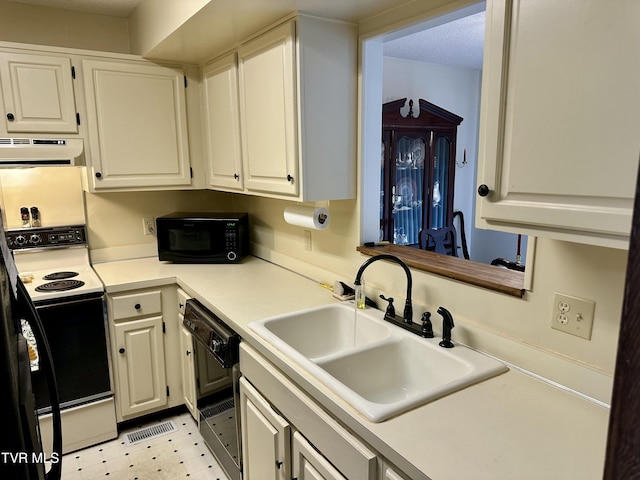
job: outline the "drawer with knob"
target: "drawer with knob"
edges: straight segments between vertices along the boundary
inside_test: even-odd
[[[161,294],[161,290],[154,290],[152,291],[138,292],[129,294],[119,295],[115,295],[111,297],[111,314],[114,321],[117,321],[132,318],[136,318],[161,313],[162,309]]]

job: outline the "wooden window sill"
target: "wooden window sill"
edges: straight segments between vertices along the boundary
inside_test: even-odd
[[[517,297],[522,298],[524,294],[524,273],[468,260],[461,258],[444,255],[409,247],[390,244],[390,245],[370,247],[359,246],[355,249],[365,255],[374,256],[381,254],[391,254],[403,260],[409,267],[443,276],[455,280]]]

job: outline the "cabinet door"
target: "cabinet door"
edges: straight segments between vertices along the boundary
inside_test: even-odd
[[[116,366],[118,370],[118,385],[117,396],[123,417],[142,413],[166,405],[167,401],[162,324],[162,316],[119,323],[114,326],[115,336],[115,350]]]
[[[0,78],[5,110],[6,129],[7,133],[22,132],[55,133],[77,133],[78,129],[77,124],[73,85],[71,59],[64,57],[10,53],[0,53]]]
[[[384,468],[382,480],[408,480],[408,478],[396,472],[393,468],[386,466]]]
[[[193,342],[192,335],[185,327],[181,327],[180,334],[182,383],[184,403],[196,421],[198,419],[196,390],[195,379],[195,368]]]
[[[236,54],[232,53],[204,67],[203,72],[203,85],[205,113],[205,135],[207,150],[207,181],[209,186],[219,189],[243,190],[242,165],[238,98],[238,83]]]
[[[243,466],[243,475],[245,479],[258,480],[290,480],[290,447],[291,435],[289,423],[271,408],[269,404],[245,378],[240,377],[240,396]]]
[[[242,147],[246,189],[282,194],[297,195],[299,190],[298,165],[297,103],[295,73],[295,22],[288,22],[241,46],[238,52],[239,72]]]
[[[150,64],[86,60],[82,61],[87,104],[89,133],[90,137],[92,186],[97,190],[113,188],[145,188],[172,187],[190,185],[191,181],[188,146],[185,84],[183,70]]]
[[[299,432],[295,432],[293,436],[293,476],[299,480],[346,480],[346,477],[342,475],[315,449],[309,443]]]
[[[198,347],[200,348],[195,348],[196,356],[195,360],[197,373],[197,383],[196,387],[199,398],[223,389],[229,386],[232,382],[228,370],[223,368],[203,346]]]
[[[561,239],[625,248],[628,242],[640,143],[640,52],[637,20],[640,16],[640,3],[626,0],[613,0],[609,2],[576,2],[569,0],[496,0],[487,2],[487,31],[482,86],[479,183],[487,186],[490,193],[478,201],[478,218],[484,226],[501,230],[526,232]]]

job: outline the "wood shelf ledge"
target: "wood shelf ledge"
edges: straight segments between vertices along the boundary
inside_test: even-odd
[[[409,247],[390,244],[391,245],[369,247],[361,246],[356,247],[357,251],[369,256],[376,256],[382,254],[391,254],[403,260],[409,267],[449,278],[458,281],[521,298],[524,296],[524,273],[486,264]]]

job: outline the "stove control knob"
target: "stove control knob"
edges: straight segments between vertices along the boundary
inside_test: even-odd
[[[42,243],[42,238],[40,235],[36,234],[32,234],[30,237],[29,242],[34,245],[36,245]]]
[[[25,237],[22,235],[18,235],[15,239],[14,241],[16,245],[21,246],[25,245],[25,244],[27,241],[26,237]]]

